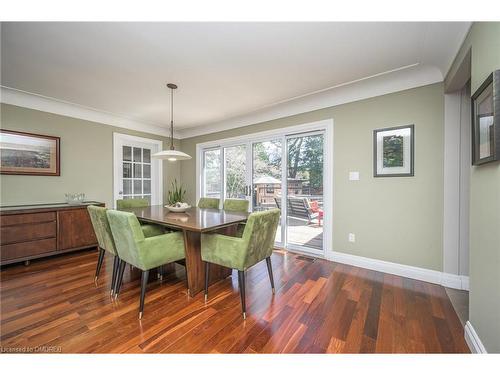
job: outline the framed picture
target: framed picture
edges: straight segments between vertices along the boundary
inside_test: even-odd
[[[491,74],[483,83],[472,97],[472,165],[479,165],[490,162],[500,160],[500,69]]]
[[[414,125],[405,125],[407,126],[394,127],[382,129],[377,129],[373,131],[373,137],[374,177],[405,177],[414,176]]]
[[[51,136],[40,135],[0,129],[0,174],[25,175],[60,176],[60,138]]]

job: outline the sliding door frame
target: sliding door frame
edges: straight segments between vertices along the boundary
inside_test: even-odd
[[[247,155],[251,155],[249,161],[253,164],[253,144],[257,142],[268,141],[278,139],[283,139],[282,150],[282,177],[287,176],[286,165],[287,165],[286,154],[287,147],[286,140],[290,137],[302,135],[309,135],[315,132],[320,132],[324,133],[324,165],[323,170],[324,192],[324,201],[323,205],[326,213],[323,224],[323,251],[314,255],[325,258],[329,258],[329,254],[333,251],[332,245],[333,223],[332,219],[333,209],[333,195],[334,177],[333,170],[334,166],[333,155],[334,126],[333,119],[327,119],[298,125],[222,139],[196,144],[196,201],[198,201],[202,195],[204,183],[204,150],[221,148],[221,208],[225,196],[224,187],[224,167],[222,163],[224,163],[224,148],[234,146],[246,144],[252,146],[247,151]],[[286,194],[282,194],[282,228],[285,228],[287,215]],[[247,180],[251,182],[252,168],[247,168]],[[290,246],[289,250],[301,252],[300,246]],[[286,192],[286,178],[284,178],[285,183],[284,190]],[[286,239],[282,237],[283,245]]]

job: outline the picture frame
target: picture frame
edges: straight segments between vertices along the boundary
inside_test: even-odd
[[[60,137],[0,129],[0,174],[11,175],[53,176],[60,176]]]
[[[491,162],[500,160],[500,70],[496,70],[490,74],[477,90],[472,97],[471,104],[472,152],[472,165],[476,166]]]
[[[414,176],[414,124],[380,129],[373,130],[373,173],[374,177],[410,177]]]

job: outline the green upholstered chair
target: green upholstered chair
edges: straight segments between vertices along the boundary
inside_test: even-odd
[[[275,236],[279,221],[280,215],[280,209],[274,209],[266,211],[258,212],[250,214],[247,221],[242,238],[226,236],[221,234],[202,234],[201,241],[201,256],[206,268],[205,291],[205,301],[208,297],[209,264],[212,263],[238,270],[238,277],[243,317],[246,318],[245,288],[245,271],[249,268],[262,260],[266,259],[269,276],[273,293],[274,293],[274,284],[272,271],[271,258],[275,240]]]
[[[224,211],[243,212],[248,212],[249,202],[248,200],[244,199],[225,199],[223,206]]]
[[[125,209],[145,207],[151,206],[148,200],[144,198],[135,198],[133,199],[122,199],[116,201],[116,205],[118,210]],[[149,237],[164,234],[166,231],[164,227],[158,225],[150,224],[142,224],[142,229],[146,237]]]
[[[200,198],[198,202],[198,208],[217,209],[219,209],[219,204],[220,200],[217,198]]]
[[[113,294],[114,290],[116,275],[119,264],[119,258],[117,255],[108,220],[106,214],[107,209],[104,207],[90,205],[87,208],[98,243],[99,247],[99,252],[98,261],[95,274],[95,281],[97,281],[102,265],[105,253],[105,251],[109,252],[114,257],[114,261],[110,293]]]
[[[140,302],[139,319],[143,316],[145,292],[150,270],[185,258],[184,239],[181,232],[174,232],[147,238],[144,235],[138,220],[136,216],[132,213],[112,210],[108,210],[107,214],[117,253],[121,260],[117,278],[115,296],[118,296],[121,287],[125,265],[127,263],[141,270],[142,274]]]
[[[98,241],[99,251],[98,261],[95,274],[95,280],[97,280],[103,263],[105,252],[106,251],[114,256],[114,261],[110,292],[113,296],[116,285],[116,281],[120,259],[116,251],[116,249],[106,213],[108,208],[91,205],[87,207],[95,234]],[[142,225],[141,228],[145,237],[151,237],[157,235],[163,234],[163,231],[156,230],[156,226],[146,225]]]
[[[244,199],[225,199],[223,205],[223,207],[224,211],[241,212],[248,212],[249,202],[248,200]],[[240,223],[242,224],[238,224],[236,235],[238,237],[242,237],[245,227],[245,223]]]

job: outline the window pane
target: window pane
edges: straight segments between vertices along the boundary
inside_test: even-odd
[[[142,181],[140,180],[134,180],[134,194],[142,194]]]
[[[146,194],[151,194],[151,181],[149,180],[143,180],[143,193]]]
[[[236,146],[224,148],[225,156],[225,184],[226,198],[234,198],[245,199],[246,194],[246,146],[244,145]]]
[[[143,198],[147,199],[149,204],[151,204],[151,196],[149,195],[145,195],[141,198]]]
[[[123,146],[123,160],[126,161],[131,161],[131,155],[132,151],[130,146]]]
[[[140,148],[135,148],[134,146],[133,151],[133,156],[134,162],[141,162],[142,160],[142,149]]]
[[[123,183],[123,194],[132,194],[132,180],[125,180],[124,178]]]
[[[132,178],[132,164],[130,163],[123,163],[123,178]]]
[[[143,149],[143,162],[146,163],[150,163],[151,161],[151,150],[149,149]]]
[[[220,157],[221,153],[220,148],[216,150],[209,150],[204,152],[204,194],[202,194],[206,197],[211,197],[220,198],[221,186],[221,170]]]
[[[142,165],[139,163],[134,163],[134,178],[141,178],[142,176]]]
[[[143,166],[143,177],[146,178],[151,178],[151,165],[145,164]]]
[[[123,196],[124,201],[125,200],[128,199],[132,199],[132,196]]]
[[[259,211],[267,210],[272,208],[281,207],[282,167],[282,141],[278,139],[274,140],[259,142],[253,144],[253,160],[252,191],[253,211]],[[281,218],[279,226],[276,232],[275,241],[281,243]]]

